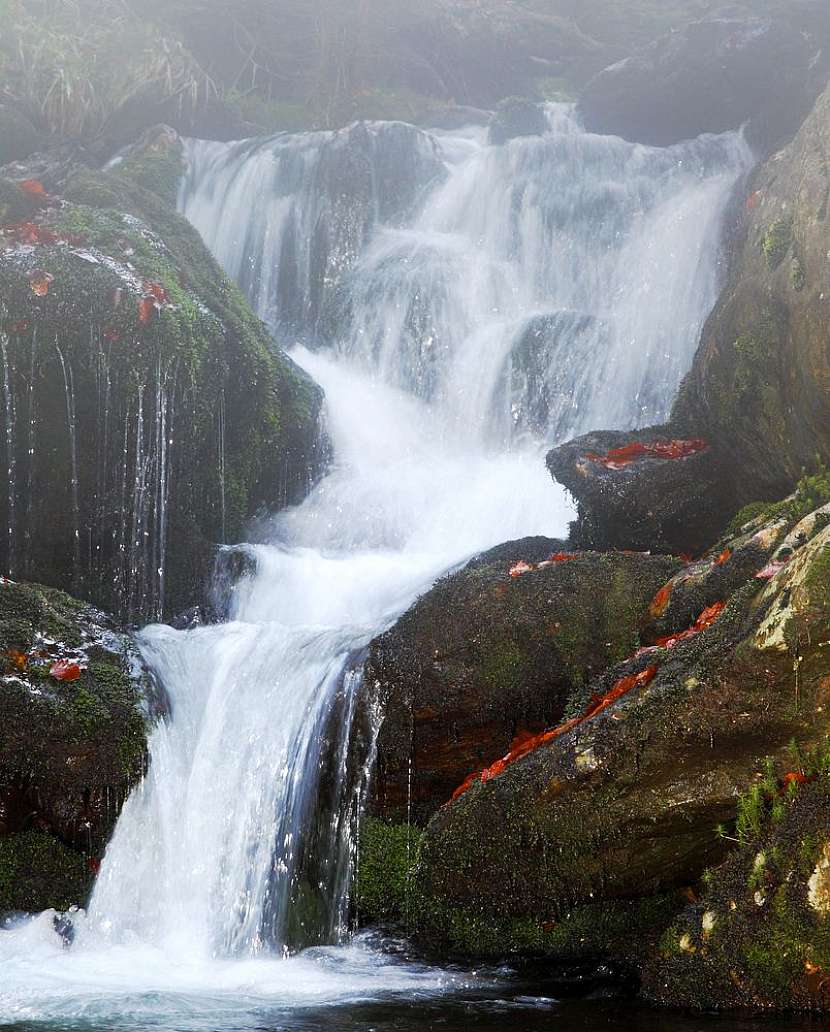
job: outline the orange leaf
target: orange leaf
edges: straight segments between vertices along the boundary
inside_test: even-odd
[[[57,680],[65,682],[72,682],[78,680],[81,676],[81,668],[77,663],[69,660],[59,660],[52,665],[49,672],[51,676]]]
[[[30,287],[35,296],[44,297],[49,293],[50,286],[54,279],[52,275],[40,269],[34,269],[29,274]]]
[[[25,672],[27,667],[28,658],[26,654],[14,649],[8,649],[5,654],[19,671]]]
[[[732,554],[731,549],[727,548],[714,560],[714,566],[719,566],[724,564],[731,558]]]
[[[156,303],[153,299],[148,297],[140,300],[138,304],[138,312],[140,324],[147,325],[151,320],[156,310]]]
[[[46,191],[43,185],[39,180],[33,179],[28,179],[18,184],[20,189],[25,193],[32,197],[41,198],[45,199],[47,195]]]
[[[656,619],[663,615],[668,607],[674,587],[674,583],[670,581],[659,590],[652,601],[649,611],[652,617]]]
[[[519,561],[512,566],[509,571],[509,576],[515,578],[519,577],[534,570],[533,566],[524,561]]]
[[[169,302],[169,296],[165,289],[158,283],[148,281],[144,281],[143,288],[145,295],[152,298],[160,305],[165,304]]]
[[[682,459],[707,449],[708,445],[703,439],[676,440],[646,442],[633,442],[610,451],[603,455],[595,453],[586,453],[585,459],[602,465],[611,470],[621,470],[640,458],[645,457],[657,458],[665,460],[675,460]]]

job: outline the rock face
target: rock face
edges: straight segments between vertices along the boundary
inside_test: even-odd
[[[708,132],[715,133],[738,128],[748,121],[751,140],[767,152],[796,131],[827,79],[826,34],[805,32],[789,18],[761,18],[739,13],[735,16],[715,15],[673,31],[632,56],[600,72],[585,88],[578,104],[588,130],[619,135],[635,142],[664,146]]]
[[[761,166],[741,201],[730,279],[704,329],[693,367],[683,384],[668,425],[628,434],[593,434],[554,450],[547,459],[550,470],[578,499],[579,518],[574,541],[588,547],[670,548],[695,553],[715,540],[734,511],[750,502],[780,498],[792,489],[802,472],[830,462],[830,365],[827,330],[830,300],[823,283],[830,240],[827,199],[830,194],[830,174],[824,157],[830,147],[830,89],[823,94],[792,143]],[[706,450],[676,462],[652,461],[644,454],[615,467],[585,461],[586,453],[607,453],[645,440],[704,440]]]
[[[116,631],[103,614],[56,589],[0,580],[0,874],[0,910],[35,910],[81,904],[128,789],[144,773],[146,685],[137,656],[128,639]]]
[[[315,462],[320,391],[276,348],[239,293],[223,275],[194,230],[168,206],[182,167],[178,139],[164,130],[108,173],[48,160],[6,170],[13,177],[0,181],[0,357],[2,366],[3,462],[10,475],[0,498],[0,566],[16,576],[64,587],[129,620],[146,620],[184,609],[199,597],[216,543],[236,540],[245,522],[262,506],[276,507],[297,497],[306,488]]]
[[[490,142],[498,145],[518,137],[542,135],[549,127],[542,107],[532,101],[524,98],[513,97],[504,99],[498,104],[490,124],[489,135]]]
[[[830,1004],[830,953],[828,949],[828,871],[830,867],[830,799],[825,754],[793,757],[783,780],[770,770],[740,802],[740,845],[724,864],[709,873],[702,898],[687,907],[663,937],[655,958],[646,970],[645,993],[652,1001],[671,1006],[694,1006],[712,1009],[738,1008],[826,1010]]]
[[[371,644],[364,683],[381,698],[385,713],[379,736],[372,812],[395,821],[408,818],[422,825],[445,803],[466,776],[506,752],[517,735],[536,733],[562,719],[569,698],[603,669],[629,654],[637,646],[639,621],[655,592],[679,566],[678,561],[663,557],[560,553],[545,563],[557,546],[553,541],[542,552],[534,539],[504,546],[439,582],[389,631]]]
[[[645,604],[636,621],[645,648],[571,691],[567,711],[572,720],[500,760],[497,749],[487,758],[491,769],[475,777],[459,797],[436,813],[413,850],[418,862],[408,873],[405,914],[427,943],[441,950],[494,955],[529,948],[573,954],[590,926],[619,927],[637,913],[651,929],[671,922],[671,893],[698,880],[706,867],[723,859],[735,831],[719,838],[714,827],[740,819],[739,797],[770,769],[783,782],[792,769],[791,742],[806,756],[825,742],[830,685],[823,648],[830,595],[830,515],[826,507],[807,516],[796,497],[775,512],[755,518],[718,545],[718,551],[681,569]],[[817,842],[802,887],[820,862]],[[524,574],[528,584],[548,574],[543,570]],[[485,939],[477,946],[477,930],[486,929]],[[576,575],[576,561],[561,566]],[[653,561],[629,556],[632,563]]]
[[[673,422],[717,441],[726,459],[738,504],[781,496],[790,489],[804,467],[830,459],[830,353],[827,330],[830,300],[824,286],[830,235],[828,208],[830,177],[826,157],[830,144],[830,91],[826,91],[791,145],[768,161],[756,175],[745,198],[741,232],[732,278],[704,330],[701,346],[674,410]]]

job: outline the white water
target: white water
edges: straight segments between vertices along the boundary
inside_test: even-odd
[[[346,330],[328,350],[295,349],[296,360],[323,386],[335,464],[303,505],[274,519],[255,548],[256,574],[237,585],[230,623],[189,632],[151,626],[140,638],[144,655],[169,694],[172,713],[152,733],[150,774],[127,801],[86,915],[75,915],[75,944],[65,949],[46,915],[0,935],[0,1021],[128,1017],[152,1027],[193,1028],[207,1016],[222,1028],[233,1014],[271,1007],[300,1008],[382,996],[455,991],[464,980],[438,971],[394,963],[345,935],[353,823],[367,771],[344,769],[359,651],[443,572],[483,548],[524,535],[562,535],[571,512],[544,468],[545,441],[557,433],[552,415],[537,435],[516,416],[537,402],[538,390],[506,388],[504,362],[514,326],[542,304],[584,312],[589,323],[618,327],[586,346],[585,319],[561,323],[564,390],[600,415],[603,425],[634,423],[667,404],[715,293],[718,220],[746,156],[737,137],[704,140],[664,153],[585,136],[566,118],[550,138],[488,149],[474,132],[416,144],[436,148],[449,170],[389,227],[373,203],[337,293],[348,295]],[[307,192],[273,201],[281,157],[260,177],[264,153],[300,150],[307,176],[332,136],[281,139],[247,156],[223,145],[191,145],[194,168],[184,206],[234,273],[253,260],[261,299],[282,275],[280,254],[301,266],[297,248],[273,243],[283,209],[299,206],[302,226],[313,225],[315,197]],[[326,758],[321,736],[336,724],[335,810],[310,869],[304,852]],[[265,218],[272,269],[250,251],[251,225]],[[314,918],[307,920],[292,902],[311,869]],[[321,937],[342,944],[282,959],[288,945]],[[405,298],[419,297],[429,315],[417,340]],[[321,303],[303,338],[318,344]],[[654,371],[656,347],[674,371]],[[372,158],[383,151],[381,127]]]

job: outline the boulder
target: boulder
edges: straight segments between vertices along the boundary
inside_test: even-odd
[[[830,962],[827,925],[830,878],[830,795],[825,752],[811,756],[793,752],[786,770],[770,768],[757,778],[739,802],[738,846],[726,862],[707,873],[703,895],[687,905],[663,937],[652,961],[646,965],[643,991],[650,1001],[672,1007],[695,1007],[710,1010],[786,1010],[827,1011],[830,1007]]]
[[[749,123],[750,138],[766,154],[794,134],[828,77],[825,31],[806,32],[789,17],[756,17],[740,11],[726,16],[714,15],[679,28],[598,74],[587,85],[579,100],[579,109],[588,131],[618,135],[635,142],[663,147],[705,133],[720,133]]]
[[[151,710],[152,693],[133,644],[103,613],[55,589],[1,579],[0,584],[0,860],[0,910],[35,910],[81,904],[128,790],[144,774],[146,759],[145,717]]]
[[[671,919],[663,903],[684,886],[695,885],[707,867],[722,860],[729,849],[742,794],[770,769],[783,781],[792,769],[792,743],[804,757],[825,746],[830,688],[823,645],[830,597],[830,514],[826,509],[800,520],[795,510],[751,523],[724,542],[727,547],[678,572],[641,613],[645,646],[574,693],[569,701],[570,720],[500,760],[494,751],[489,769],[473,778],[459,796],[433,816],[416,848],[407,897],[407,915],[425,942],[439,951],[486,955],[529,949],[575,950],[574,930],[611,924],[635,913],[663,913],[664,929]],[[730,594],[708,607],[688,626],[689,579],[703,604],[721,589]],[[821,863],[816,842],[803,885]],[[477,947],[476,930],[483,929],[485,946]]]
[[[592,432],[558,447],[548,454],[547,463],[552,475],[577,499],[578,519],[572,526],[572,542],[579,547],[636,549],[698,554],[711,544],[735,508],[725,486],[719,453],[708,440],[696,437],[677,438],[671,426],[630,432]]]
[[[316,467],[321,392],[275,345],[238,290],[224,276],[193,228],[170,207],[181,172],[181,146],[174,132],[162,129],[149,134],[142,150],[128,152],[110,171],[98,172],[60,156],[12,168],[13,179],[0,180],[0,206],[5,212],[0,233],[0,363],[2,367],[2,461],[11,474],[0,496],[0,567],[16,576],[65,588],[128,620],[143,621],[178,612],[200,601],[217,544],[238,540],[247,521],[262,507],[275,508],[302,496]]]
[[[637,646],[639,620],[655,592],[681,564],[664,557],[562,553],[544,546],[544,539],[529,539],[500,547],[437,583],[387,632],[371,643],[363,682],[383,706],[371,811],[378,816],[423,824],[447,801],[467,775],[508,751],[516,736],[534,734],[559,721],[570,698],[599,672],[630,653]]]

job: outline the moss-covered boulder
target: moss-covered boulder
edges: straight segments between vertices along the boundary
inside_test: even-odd
[[[654,597],[642,615],[645,647],[573,694],[569,706],[573,718],[489,769],[429,822],[420,845],[414,924],[426,941],[446,950],[459,946],[459,927],[480,926],[508,929],[531,926],[544,949],[545,935],[570,924],[586,905],[616,911],[636,900],[642,905],[695,883],[705,869],[723,858],[731,844],[715,827],[735,821],[741,795],[771,760],[780,771],[787,771],[792,741],[805,754],[823,745],[830,730],[830,666],[826,654],[830,581],[830,528],[823,512],[798,520],[794,515],[743,529],[720,550],[675,575]],[[707,607],[690,625],[686,623],[693,597]],[[726,597],[708,604],[722,590]]]
[[[738,826],[723,832],[740,843],[725,863],[706,873],[701,896],[688,906],[663,936],[653,962],[647,966],[644,990],[647,998],[665,1005],[713,1009],[782,1009],[827,1010],[830,1006],[830,771],[826,748],[813,755],[800,755],[796,749],[787,764],[771,765],[749,788],[740,804]]]
[[[516,736],[536,733],[561,719],[570,695],[637,648],[639,621],[656,591],[682,564],[669,558],[634,555],[554,552],[554,541],[540,552],[537,538],[500,547],[439,582],[406,613],[393,628],[371,644],[364,683],[379,697],[385,716],[379,733],[373,811],[395,821],[407,817],[422,824],[450,798],[465,777],[507,752]]]
[[[16,181],[0,181],[0,203],[5,209],[0,235],[0,353],[2,367],[3,461],[9,472],[7,488],[0,493],[0,565],[13,575],[63,587],[129,619],[142,620],[181,610],[197,599],[216,544],[237,540],[246,521],[262,507],[278,507],[304,492],[314,467],[320,392],[277,347],[214,261],[196,233],[170,206],[181,170],[181,146],[172,131],[161,131],[107,172],[49,159],[15,171]]]
[[[0,589],[0,910],[28,910],[83,902],[83,894],[130,787],[143,775],[146,760],[145,683],[135,649],[102,613],[56,589],[1,580]]]

